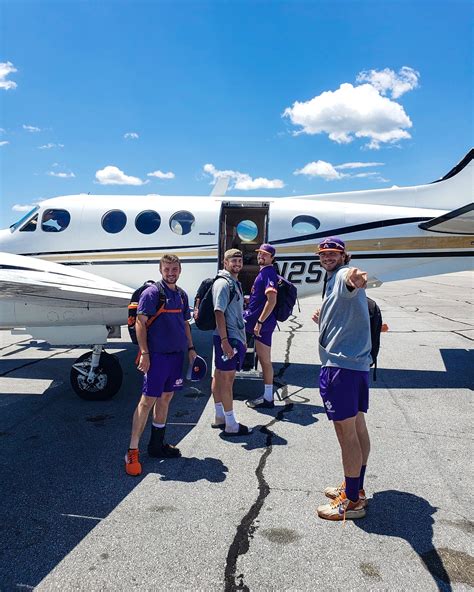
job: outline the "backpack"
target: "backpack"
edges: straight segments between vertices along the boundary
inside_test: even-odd
[[[213,278],[207,278],[202,281],[197,291],[194,301],[194,317],[197,328],[204,331],[213,330],[216,328],[212,290],[215,281],[219,278],[223,278],[229,283],[230,293],[229,304],[236,295],[235,283],[224,276],[218,275]]]
[[[368,297],[367,298],[369,314],[370,330],[371,340],[371,352],[372,362],[371,366],[374,366],[374,374],[373,372],[374,381],[376,381],[377,358],[380,348],[380,333],[381,335],[383,321],[381,311],[375,301]]]
[[[127,324],[129,333],[131,340],[134,344],[138,345],[136,330],[137,311],[140,297],[144,290],[153,285],[156,285],[159,291],[159,297],[155,314],[147,320],[146,325],[147,329],[150,327],[160,314],[166,303],[166,295],[163,287],[160,282],[156,282],[152,280],[147,280],[142,286],[135,290],[128,305],[128,319]],[[176,287],[181,297],[183,304],[185,302],[182,288]]]
[[[278,275],[277,296],[277,302],[274,310],[277,321],[283,322],[289,318],[293,311],[294,306],[297,300],[297,290],[296,286],[282,276]]]

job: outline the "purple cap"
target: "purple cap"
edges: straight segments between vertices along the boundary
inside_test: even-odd
[[[318,248],[318,252],[336,252],[345,253],[345,244],[340,238],[336,237],[327,237],[322,240],[319,244]]]
[[[201,357],[197,355],[192,365],[190,364],[187,371],[186,379],[195,382],[199,381],[204,378],[207,372],[207,364],[205,360]]]
[[[263,243],[257,250],[256,248],[256,252],[263,252],[269,254],[273,257],[275,256],[275,252],[276,252],[275,248],[270,244],[266,243]]]

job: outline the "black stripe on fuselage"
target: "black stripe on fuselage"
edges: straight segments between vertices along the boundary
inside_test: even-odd
[[[354,233],[372,229],[421,222],[433,219],[430,217],[413,217],[411,218],[403,218],[377,221],[349,226],[336,228],[310,234],[282,239],[272,240],[270,244],[274,245],[299,242],[303,241],[316,239],[334,235]]]
[[[474,256],[474,251],[467,251],[447,252],[443,251],[441,252],[428,252],[376,253],[352,254],[351,259],[374,259],[419,258],[445,258],[470,257]],[[111,265],[158,264],[157,260],[135,260],[133,261],[122,261],[64,262],[63,265],[71,266],[84,265],[82,266],[95,265]],[[296,256],[276,256],[276,262],[291,261],[312,261],[320,259],[317,255],[312,256],[304,255]],[[217,259],[196,259],[181,259],[181,263],[217,263]]]
[[[147,247],[124,248],[108,249],[83,250],[69,251],[58,251],[27,253],[21,254],[24,256],[33,256],[56,255],[88,254],[103,253],[127,252],[148,251],[154,252],[158,251],[171,250],[196,249],[200,248],[211,247],[217,248],[217,244],[203,244],[179,246],[175,245],[169,246]]]

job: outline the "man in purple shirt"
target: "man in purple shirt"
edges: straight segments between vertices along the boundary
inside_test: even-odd
[[[151,436],[148,446],[148,456],[160,458],[173,458],[181,456],[179,449],[164,442],[165,429],[169,406],[175,390],[181,390],[183,381],[182,372],[185,352],[188,351],[189,363],[193,363],[196,356],[192,340],[191,328],[189,324],[190,314],[187,294],[175,285],[181,273],[181,265],[178,257],[174,255],[164,255],[160,261],[160,271],[162,279],[159,285],[153,285],[144,290],[140,296],[137,313],[136,331],[140,352],[138,369],[144,373],[142,394],[134,414],[130,444],[125,459],[125,471],[132,476],[140,475],[142,469],[139,459],[139,441],[145,427],[150,411],[153,407],[153,420]],[[150,325],[149,320],[159,313]],[[163,296],[160,302],[160,291]]]
[[[255,336],[255,347],[262,370],[264,382],[264,392],[262,397],[247,402],[248,407],[255,409],[274,407],[273,392],[273,369],[271,357],[271,351],[272,335],[277,323],[276,316],[274,311],[277,300],[278,275],[273,265],[275,254],[275,248],[269,244],[262,244],[258,250],[257,261],[260,267],[260,271],[256,277],[252,287],[248,306],[244,313],[244,318],[246,326],[246,332]]]

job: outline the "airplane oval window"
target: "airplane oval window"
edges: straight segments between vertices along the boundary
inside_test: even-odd
[[[105,231],[109,233],[117,233],[121,231],[125,227],[127,220],[126,214],[120,210],[111,210],[104,215],[102,219],[102,226]]]
[[[239,238],[244,242],[250,242],[254,240],[258,235],[258,228],[255,222],[251,220],[242,220],[236,227]]]
[[[144,234],[151,234],[155,232],[160,226],[161,222],[161,218],[159,214],[155,211],[151,210],[147,210],[142,212],[138,214],[135,221],[135,225],[138,231]]]
[[[301,234],[309,234],[316,231],[320,226],[320,221],[312,216],[306,215],[299,215],[292,220],[292,227],[296,233]]]
[[[48,209],[43,212],[41,223],[41,227],[44,232],[60,232],[65,230],[69,226],[71,217],[69,211],[62,209]]]
[[[171,216],[169,224],[172,231],[177,234],[184,235],[190,233],[193,227],[195,222],[195,218],[190,212],[184,211],[179,211]]]

